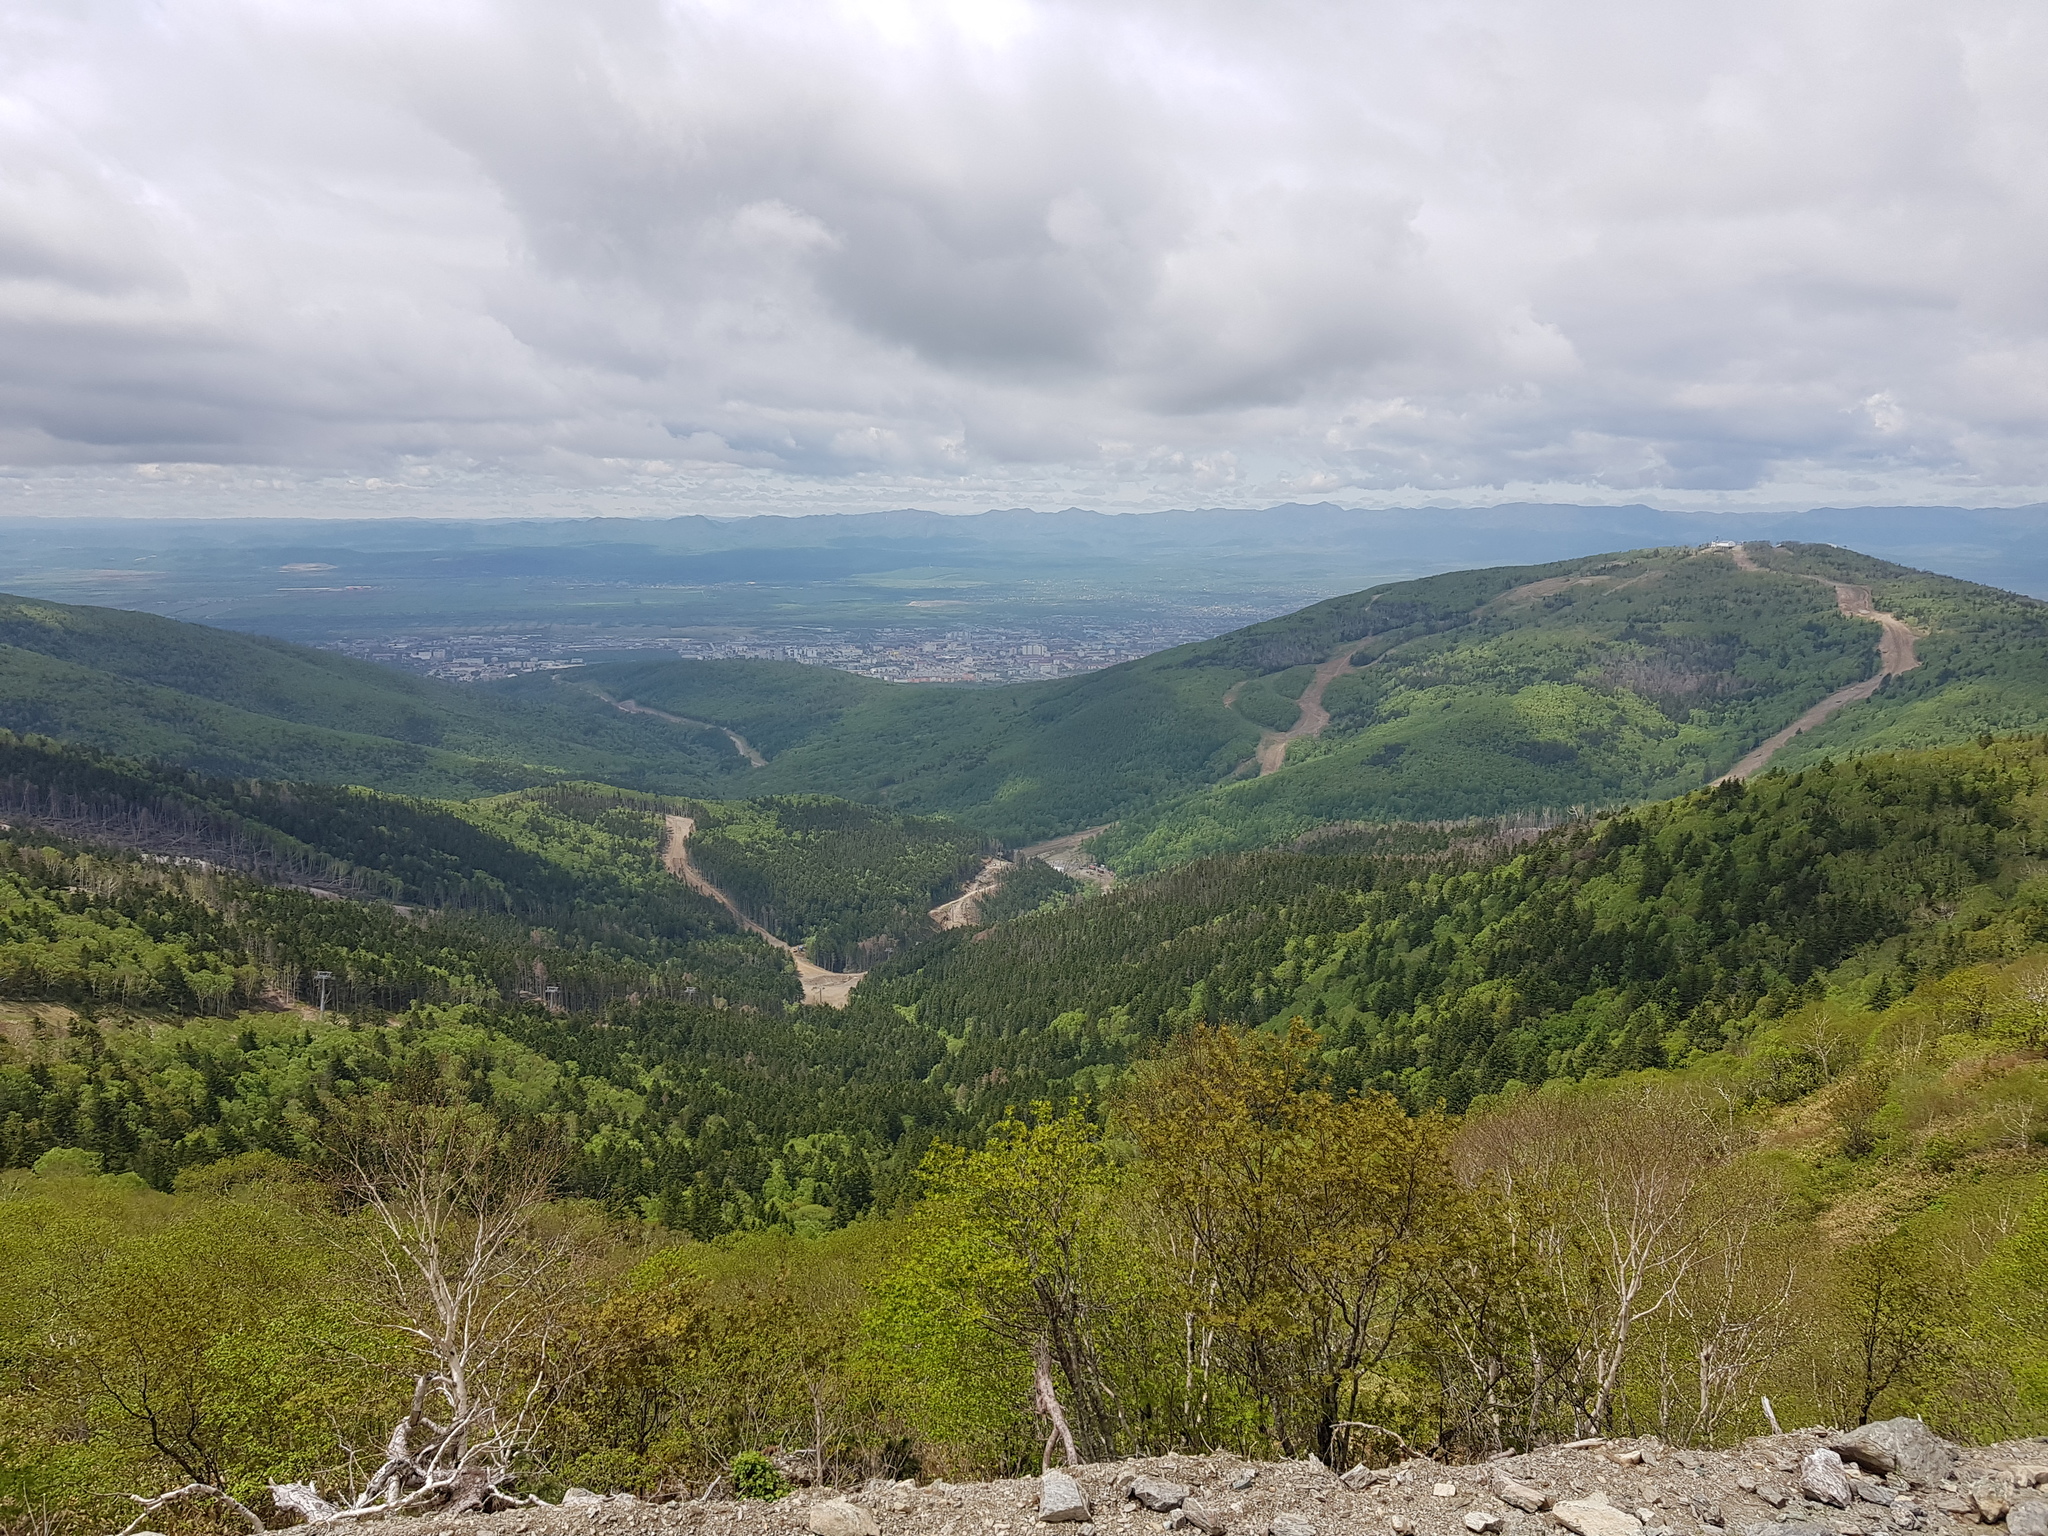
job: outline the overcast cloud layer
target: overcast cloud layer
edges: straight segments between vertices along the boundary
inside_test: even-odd
[[[463,510],[1248,505],[1284,500],[1646,500],[1668,505],[2035,501],[2048,495],[2048,16],[2039,3],[1563,0],[788,4],[563,0],[9,0],[0,25],[0,509]]]

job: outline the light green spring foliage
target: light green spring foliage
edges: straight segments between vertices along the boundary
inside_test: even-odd
[[[17,1502],[112,1518],[122,1491],[153,1491],[167,1480],[208,1482],[253,1498],[271,1481],[331,1473],[343,1454],[336,1432],[376,1443],[395,1406],[385,1337],[358,1321],[342,1257],[303,1206],[303,1190],[287,1165],[258,1155],[215,1167],[189,1194],[171,1198],[149,1190],[131,1176],[95,1176],[84,1159],[53,1159],[34,1177],[13,1176],[0,1190],[0,1443],[14,1449],[10,1483]]]
[[[1096,1127],[1076,1109],[1059,1115],[1040,1105],[1029,1119],[1005,1118],[979,1152],[937,1147],[924,1164],[925,1197],[907,1218],[901,1261],[884,1279],[872,1321],[872,1349],[903,1393],[912,1424],[928,1444],[948,1447],[969,1464],[1024,1465],[1033,1449],[1025,1418],[1035,1348],[1045,1348],[1072,1396],[1071,1427],[1084,1456],[1101,1455],[1116,1443],[1115,1389],[1105,1378],[1120,1375],[1113,1336],[1127,1319],[1144,1280],[1119,1207],[1124,1182]]]
[[[1389,1271],[1386,1347],[1336,1376],[1344,1408],[1420,1443],[1483,1452],[1493,1436],[1573,1433],[1597,1380],[1557,1371],[1535,1388],[1528,1339],[1559,1360],[1600,1340],[1597,1203],[1550,1199],[1601,1175],[1587,1149],[1654,1131],[1691,1180],[1676,1229],[1703,1234],[1691,1267],[1624,1349],[1601,1430],[1725,1442],[1756,1431],[1760,1392],[1801,1423],[1918,1411],[1946,1432],[1986,1440],[2047,1429],[2048,1149],[2048,1071],[2039,1048],[2048,965],[2024,947],[1867,1008],[1848,994],[1786,1011],[1748,1049],[1689,1068],[1500,1095],[1468,1116],[1450,1164],[1487,1199],[1422,1201],[1425,1263]],[[1047,1429],[1031,1415],[1032,1354],[1042,1343],[1084,1455],[1220,1444],[1268,1455],[1329,1429],[1313,1370],[1256,1374],[1236,1340],[1313,1353],[1338,1202],[1287,1193],[1355,1183],[1337,1126],[1349,1110],[1315,1096],[1316,1059],[1306,1038],[1260,1048],[1297,1053],[1281,1076],[1206,1068],[1192,1085],[1246,1101],[1226,1114],[1149,1074],[1152,1131],[1128,1135],[1070,1107],[1010,1116],[977,1148],[940,1148],[928,1162],[925,1196],[906,1212],[811,1239],[776,1234],[705,1246],[618,1222],[578,1260],[585,1284],[553,1337],[561,1386],[521,1477],[527,1487],[700,1488],[746,1450],[818,1446],[835,1476],[996,1473],[1036,1466]],[[0,1499],[48,1504],[65,1530],[105,1529],[120,1491],[152,1491],[210,1471],[248,1492],[275,1476],[336,1477],[342,1442],[381,1444],[406,1375],[381,1354],[320,1196],[279,1159],[230,1160],[162,1195],[94,1172],[93,1154],[59,1148],[0,1192]],[[1234,1254],[1258,1259],[1260,1284],[1232,1292],[1204,1269]],[[1228,1146],[1171,1133],[1196,1113],[1235,1127]],[[1709,1341],[1720,1364],[1711,1413],[1690,1411]],[[1386,1454],[1392,1442],[1322,1438],[1331,1455]],[[153,1436],[138,1389],[186,1426]],[[1278,1181],[1257,1201],[1231,1193],[1252,1173]],[[1549,1182],[1500,1185],[1500,1171],[1534,1166]],[[1395,1131],[1384,1107],[1357,1111],[1376,1137]],[[560,1225],[588,1233],[589,1214],[564,1211]],[[1731,1318],[1753,1353],[1725,1349]],[[1213,1258],[1190,1241],[1203,1221]]]
[[[2026,1208],[2012,1231],[1997,1243],[1976,1275],[1971,1294],[1973,1334],[2002,1360],[2010,1381],[2013,1421],[2037,1426],[2048,1422],[2048,1191]]]
[[[127,872],[111,861],[68,859],[53,850],[0,848],[0,995],[83,994],[124,1002],[195,1001],[204,1012],[215,1012],[238,990],[246,994],[258,980],[258,971],[231,941],[210,949],[187,932],[159,935],[163,925],[149,922],[157,907],[145,897],[125,903],[79,899],[94,888],[103,899],[121,891]],[[173,889],[186,883],[173,875],[162,882]],[[89,883],[55,886],[54,879]]]

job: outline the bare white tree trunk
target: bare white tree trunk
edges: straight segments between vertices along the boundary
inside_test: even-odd
[[[409,1408],[392,1429],[381,1464],[352,1500],[336,1505],[305,1484],[275,1485],[272,1498],[316,1524],[422,1512],[486,1512],[532,1502],[500,1487],[535,1431],[545,1386],[547,1330],[560,1287],[560,1254],[536,1239],[533,1220],[550,1196],[554,1164],[545,1156],[507,1151],[493,1122],[470,1106],[383,1105],[351,1122],[335,1149],[343,1189],[362,1204],[373,1270],[385,1298],[386,1324],[413,1343],[422,1359]]]
[[[1049,1466],[1053,1445],[1057,1442],[1063,1446],[1066,1465],[1072,1466],[1078,1463],[1074,1441],[1059,1402],[1054,1382],[1049,1348],[1042,1340],[1034,1345],[1034,1412],[1050,1421],[1051,1428],[1042,1458],[1042,1468]]]
[[[149,1498],[131,1494],[127,1496],[141,1507],[137,1516],[118,1536],[131,1536],[140,1531],[151,1516],[171,1505],[198,1500],[208,1500],[222,1504],[239,1515],[254,1533],[266,1532],[266,1525],[253,1511],[219,1487],[202,1483],[191,1483]]]

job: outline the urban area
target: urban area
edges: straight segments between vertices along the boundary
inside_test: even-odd
[[[935,635],[929,629],[894,629],[862,633],[816,629],[752,632],[742,637],[623,634],[615,630],[481,630],[344,639],[328,643],[327,649],[447,680],[474,683],[656,652],[688,659],[746,658],[784,660],[839,669],[892,682],[994,684],[1062,677],[1095,670],[1217,634],[1265,615],[1249,609],[1149,621],[1036,628],[962,628]]]

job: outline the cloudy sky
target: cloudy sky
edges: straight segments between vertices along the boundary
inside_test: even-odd
[[[461,511],[1060,507],[1642,500],[1673,507],[2048,500],[2048,6],[1887,0],[1259,0],[863,0],[12,0],[0,10],[0,509]]]

